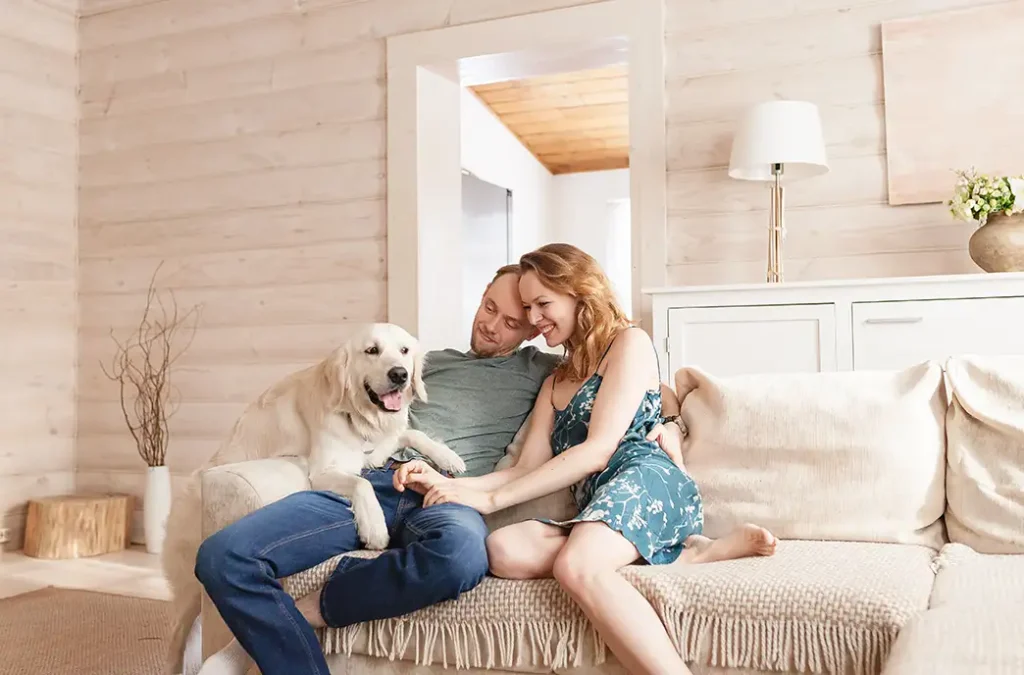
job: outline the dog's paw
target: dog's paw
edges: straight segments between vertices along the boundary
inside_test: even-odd
[[[466,465],[463,459],[456,453],[449,448],[445,447],[437,456],[436,461],[439,468],[452,474],[460,474],[466,471]]]
[[[385,550],[389,544],[389,535],[387,525],[382,511],[378,508],[372,513],[359,513],[355,513],[355,525],[360,539],[366,548],[372,550]]]
[[[387,550],[389,543],[389,535],[386,528],[379,529],[375,527],[359,531],[360,539],[367,550]]]

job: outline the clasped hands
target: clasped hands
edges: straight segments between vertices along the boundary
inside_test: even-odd
[[[424,496],[423,505],[426,508],[436,504],[451,503],[463,504],[485,515],[496,511],[493,492],[474,489],[444,476],[424,460],[412,460],[401,465],[393,475],[393,485],[398,492],[410,489]]]
[[[475,489],[443,475],[423,460],[412,460],[401,465],[393,475],[393,485],[397,491],[402,492],[406,489],[410,489],[424,496],[423,505],[426,508],[437,504],[450,503],[464,504],[484,515],[497,511],[494,491]],[[682,432],[676,424],[657,424],[647,436],[647,440],[655,441],[677,466],[683,469],[682,448]]]

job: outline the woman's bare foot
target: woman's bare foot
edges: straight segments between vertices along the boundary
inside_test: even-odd
[[[702,563],[722,561],[755,556],[770,556],[774,554],[777,543],[776,538],[767,529],[751,524],[746,524],[737,528],[721,539],[713,540],[697,535],[687,538],[686,548],[693,551],[693,557],[687,562]]]

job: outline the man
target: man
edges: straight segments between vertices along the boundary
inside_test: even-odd
[[[361,548],[347,502],[332,493],[307,491],[295,494],[262,508],[211,536],[199,548],[195,573],[238,641],[206,661],[200,675],[243,675],[250,654],[264,675],[328,675],[327,665],[313,628],[324,625],[341,627],[371,620],[397,617],[448,599],[453,599],[476,586],[489,571],[485,543],[488,530],[480,513],[462,505],[444,504],[422,509],[422,494],[398,484],[396,467],[418,458],[410,449],[398,452],[385,468],[363,473],[373,485],[386,517],[393,547],[372,559],[344,558],[321,591],[294,602],[277,580],[309,568],[333,556]],[[430,404],[413,404],[410,425],[447,444],[467,462],[467,476],[491,473],[531,410],[543,382],[560,358],[521,343],[538,335],[528,322],[518,291],[519,267],[511,264],[500,269],[486,289],[473,321],[470,353],[447,350],[428,353],[423,377],[430,397]]]

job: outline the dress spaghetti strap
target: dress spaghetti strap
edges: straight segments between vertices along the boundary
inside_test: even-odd
[[[607,355],[610,351],[616,339],[626,330],[630,330],[634,326],[630,326],[617,334],[608,345],[601,356],[590,379],[601,376],[598,373],[600,367]],[[655,354],[658,371],[657,369],[659,383],[659,387],[651,391],[656,391],[660,392],[660,359],[652,341],[648,335],[649,342]],[[555,388],[553,384],[549,398],[549,403],[554,410],[559,411],[554,401]],[[573,399],[569,399],[571,404]],[[580,389],[576,391],[579,393]]]
[[[605,358],[614,344],[615,341],[618,337],[624,331],[620,331],[612,340],[606,348],[599,360],[595,368],[595,372],[598,371]]]

